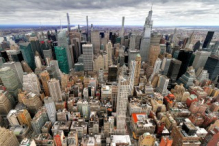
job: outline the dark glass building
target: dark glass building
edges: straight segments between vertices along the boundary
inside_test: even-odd
[[[177,79],[183,75],[187,70],[187,68],[189,65],[191,57],[192,57],[193,51],[187,50],[181,50],[179,51],[178,60],[180,60],[182,62],[179,72]]]
[[[208,48],[211,41],[213,37],[214,33],[214,31],[208,31],[207,35],[203,44],[203,47],[201,48]]]
[[[116,65],[111,65],[110,67],[109,65],[108,76],[108,80],[109,82],[113,82],[117,81],[117,70],[118,70]]]

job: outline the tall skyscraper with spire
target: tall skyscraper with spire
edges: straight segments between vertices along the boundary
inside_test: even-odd
[[[148,61],[149,57],[150,45],[151,33],[153,22],[151,19],[152,19],[152,10],[150,10],[147,18],[146,19],[145,23],[144,28],[143,34],[140,46],[140,52],[142,59],[142,61]]]

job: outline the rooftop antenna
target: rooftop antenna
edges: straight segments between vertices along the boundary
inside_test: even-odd
[[[152,11],[153,6],[153,2],[152,1],[151,10]]]
[[[70,32],[70,23],[69,14],[67,12],[66,16],[67,15],[68,28],[68,32]]]

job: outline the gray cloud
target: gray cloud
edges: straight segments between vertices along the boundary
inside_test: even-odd
[[[148,12],[150,9],[153,1],[153,19],[155,25],[219,25],[219,1],[213,0],[204,1],[204,0],[52,0],[48,1],[36,0],[0,0],[1,7],[0,10],[0,24],[39,24],[40,22],[43,24],[59,24],[61,18],[62,23],[66,25],[66,12],[70,13],[71,24],[85,24],[85,18],[88,14],[90,23],[107,25],[112,24],[120,25],[122,16],[126,16],[126,20],[125,24],[130,25],[143,25]]]

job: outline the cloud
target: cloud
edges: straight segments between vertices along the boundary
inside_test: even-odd
[[[95,25],[121,25],[122,16],[126,17],[125,25],[143,25],[148,12],[151,8],[152,0],[84,0],[52,0],[48,1],[36,0],[0,0],[1,5],[0,14],[0,20],[1,24],[39,24],[40,22],[43,24],[59,24],[61,19],[62,24],[67,24],[66,13],[68,12],[70,16],[71,24],[79,24],[83,25],[86,23],[85,19],[88,14],[89,18],[89,22]],[[154,25],[219,25],[219,1],[211,0],[206,1],[202,0],[153,0],[153,15]]]

